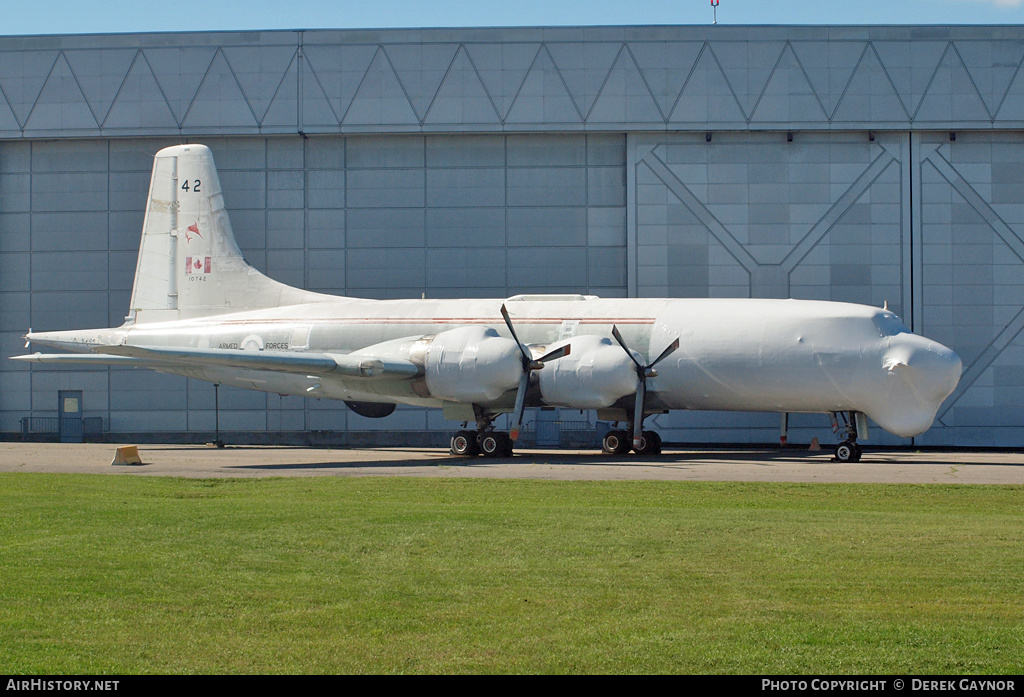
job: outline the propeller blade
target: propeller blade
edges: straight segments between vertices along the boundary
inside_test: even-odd
[[[532,358],[519,340],[512,323],[508,312],[504,304],[503,304],[500,311],[505,322],[513,338],[518,345],[524,361],[524,368],[527,364],[526,361],[532,361]]]
[[[25,340],[25,347],[26,349],[30,348],[31,341],[30,341],[29,337],[32,332],[32,331],[31,327],[30,327],[27,334],[24,336]]]
[[[647,368],[652,368],[675,351],[680,347],[680,340],[677,338],[668,346],[663,351],[656,360],[647,366]]]
[[[646,384],[646,380],[641,380],[638,384],[635,400],[635,404],[633,426],[633,447],[637,450],[641,449],[642,439],[642,423],[643,419]]]
[[[552,350],[536,361],[540,363],[546,363],[571,354],[571,344],[567,344],[559,348]]]
[[[521,377],[517,391],[515,404],[513,414],[512,424],[510,430],[510,438],[514,441],[518,439],[520,429],[521,429],[525,405],[525,398],[529,383],[529,378],[530,374],[528,370],[524,370]]]
[[[638,370],[643,370],[644,366],[640,363],[629,349],[615,325],[613,325],[611,333],[616,340],[636,366]]]

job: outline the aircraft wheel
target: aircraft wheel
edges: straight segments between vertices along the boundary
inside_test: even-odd
[[[501,432],[496,434],[499,438],[501,444],[500,455],[502,457],[511,457],[513,454],[513,442],[511,438],[508,434]]]
[[[473,457],[480,453],[476,433],[472,431],[459,431],[452,437],[451,442],[450,451],[452,455],[463,457]]]
[[[650,431],[643,431],[641,435],[641,443],[639,449],[634,448],[635,452],[640,455],[651,455],[660,454],[661,450],[661,441],[660,437],[656,432]]]
[[[644,431],[642,435],[646,441],[647,445],[645,452],[649,454],[660,454],[662,451],[662,441],[659,434],[653,431]]]
[[[619,435],[617,431],[610,431],[602,438],[602,452],[606,454],[615,454],[620,441]]]
[[[859,447],[854,443],[848,441],[844,441],[836,446],[835,451],[835,460],[842,463],[855,462],[859,460]]]
[[[499,434],[495,433],[486,433],[480,439],[480,450],[484,457],[498,457],[502,455],[503,451],[502,442]]]
[[[646,449],[647,445],[647,441],[645,437],[641,435],[640,443],[640,447],[638,448],[634,446],[632,449],[637,454],[645,454]]]
[[[623,454],[629,451],[630,448],[628,435],[623,431],[617,430],[613,430],[608,432],[602,440],[602,451],[607,454]]]

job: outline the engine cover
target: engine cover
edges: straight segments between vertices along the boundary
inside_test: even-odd
[[[430,395],[439,399],[470,403],[485,403],[494,401],[507,391],[516,389],[522,372],[522,359],[517,343],[509,338],[500,337],[494,329],[472,326],[466,326],[439,333],[427,345],[423,360],[425,381]]]
[[[548,351],[564,343],[572,343],[572,353],[546,365],[544,369],[537,372],[541,392],[544,402],[549,405],[585,409],[607,408],[621,398],[636,392],[639,381],[634,364],[620,346],[608,338],[584,335],[550,345]]]

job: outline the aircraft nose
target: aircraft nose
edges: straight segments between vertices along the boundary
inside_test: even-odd
[[[933,405],[936,409],[940,403],[953,392],[960,379],[962,368],[962,361],[954,351],[934,341],[912,334],[901,334],[894,341],[886,355],[884,366],[892,375],[901,375],[904,379],[907,387],[915,393],[923,404]]]
[[[961,375],[962,361],[952,350],[934,341],[909,333],[902,333],[892,337],[883,355],[883,369],[887,386],[886,396],[872,405],[869,414],[881,426],[892,433],[905,437],[916,436],[930,427],[941,404],[955,389]]]

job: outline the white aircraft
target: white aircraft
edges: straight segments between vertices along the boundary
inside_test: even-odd
[[[276,393],[343,400],[356,414],[384,418],[400,404],[442,408],[447,419],[477,424],[475,430],[460,430],[450,440],[453,455],[510,455],[527,407],[544,406],[596,409],[599,418],[629,425],[606,434],[601,445],[606,452],[660,453],[660,436],[642,428],[645,417],[675,409],[830,413],[844,440],[835,449],[840,461],[858,461],[869,417],[885,430],[908,438],[929,428],[942,401],[954,390],[961,372],[961,361],[951,349],[911,333],[892,311],[847,303],[761,299],[603,299],[586,295],[524,295],[492,300],[370,300],[326,295],[286,286],[258,272],[244,260],[234,239],[211,152],[203,144],[168,147],[156,154],[129,315],[122,327],[28,333],[25,339],[73,353],[24,355],[13,358],[36,363],[84,363],[138,366],[222,384]],[[495,431],[494,420],[511,412],[511,433]]]

